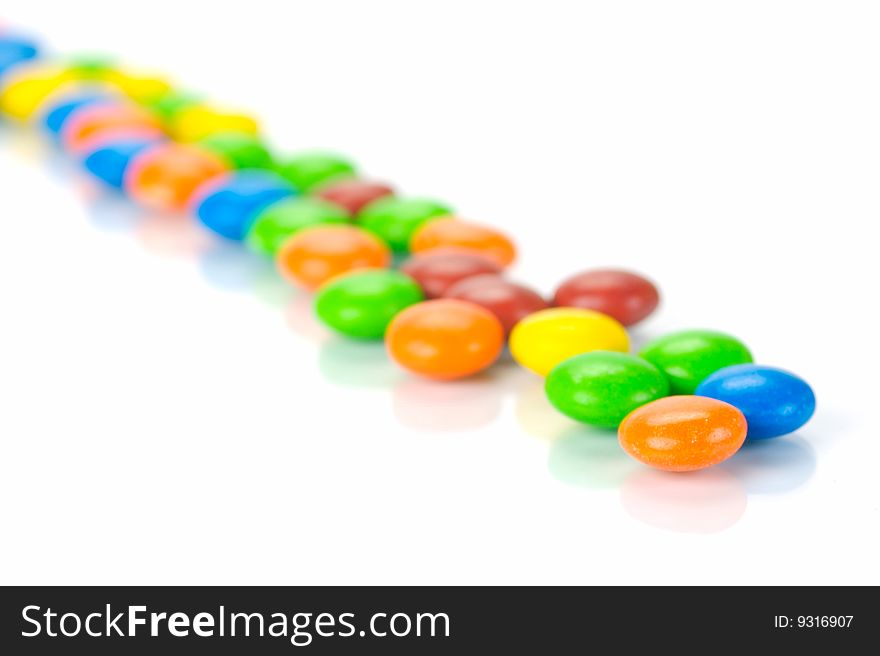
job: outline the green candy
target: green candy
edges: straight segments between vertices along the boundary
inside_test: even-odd
[[[334,204],[316,198],[294,197],[281,200],[270,205],[259,213],[254,220],[245,239],[246,243],[255,250],[271,255],[275,254],[289,237],[304,228],[326,224],[349,224],[349,216],[345,210]]]
[[[438,217],[451,215],[452,211],[450,207],[432,200],[416,198],[385,197],[374,201],[361,210],[357,217],[358,223],[384,241],[396,252],[407,252],[413,234],[428,221]]]
[[[368,339],[379,339],[383,337],[388,326],[394,317],[405,308],[424,300],[424,295],[419,285],[407,275],[394,270],[363,270],[338,277],[325,284],[319,291],[315,303],[315,311],[320,320],[329,327],[349,337]]]
[[[545,382],[545,392],[551,403],[564,414],[578,421],[606,428],[616,428],[629,413],[641,406],[669,394],[669,385],[663,374],[655,366],[636,356],[625,353],[605,351],[593,351],[569,358],[552,369]]]
[[[720,332],[705,330],[686,330],[668,334],[650,342],[641,350],[639,355],[653,364],[663,372],[669,381],[672,394],[681,395],[691,395],[705,378],[716,371],[727,366],[752,362],[752,355],[746,346],[736,338]]]
[[[188,108],[201,103],[202,99],[198,96],[190,92],[175,90],[170,90],[153,100],[146,103],[147,108],[151,110],[166,125],[170,124],[178,113]]]
[[[68,64],[70,72],[79,80],[100,80],[113,70],[114,61],[110,58],[99,55],[86,54],[71,59]]]
[[[207,150],[216,154],[225,160],[235,169],[268,169],[274,167],[273,158],[261,139],[253,135],[237,132],[217,132],[209,135],[200,140],[199,145]]]
[[[307,152],[292,156],[281,162],[277,167],[277,171],[302,193],[307,193],[313,190],[318,185],[343,178],[353,177],[356,173],[356,168],[350,161],[332,153],[314,152]]]

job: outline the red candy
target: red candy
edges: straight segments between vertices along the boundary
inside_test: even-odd
[[[422,254],[414,255],[401,265],[400,270],[416,280],[422,288],[428,298],[438,298],[444,295],[448,289],[460,281],[480,274],[501,274],[501,268],[492,261],[480,255],[471,252],[454,250],[435,250]]]
[[[345,209],[354,217],[363,207],[377,199],[393,194],[393,189],[385,184],[356,179],[344,179],[321,188],[316,195],[322,199],[335,204]]]
[[[659,303],[659,294],[657,288],[650,281],[639,275],[628,271],[611,269],[604,269],[584,272],[571,277],[562,283],[555,292],[554,306],[574,307],[602,312],[616,319],[625,326],[633,325],[644,319],[654,311]]]
[[[498,318],[507,335],[515,324],[530,314],[549,307],[547,301],[536,292],[525,286],[509,281],[499,275],[485,274],[464,279],[449,287],[443,295],[444,297],[467,301],[485,308]]]

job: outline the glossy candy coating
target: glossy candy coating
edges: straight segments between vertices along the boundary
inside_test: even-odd
[[[509,345],[512,356],[521,365],[539,375],[546,376],[552,369],[565,360],[576,355],[593,351],[610,351],[627,352],[629,348],[629,338],[623,326],[613,318],[594,311],[576,308],[549,308],[532,314],[515,325],[510,335]]]
[[[658,367],[669,378],[671,394],[693,394],[699,384],[712,373],[726,366],[753,362],[751,354],[745,345],[737,339],[729,335],[715,331],[705,330],[685,330],[668,334],[652,341],[642,348],[639,355]]]
[[[316,190],[315,195],[322,199],[335,204],[345,209],[350,215],[354,216],[369,203],[384,197],[393,195],[393,189],[386,184],[353,178],[348,178],[323,184]]]
[[[505,330],[505,334],[509,334],[515,324],[531,314],[548,307],[546,300],[535,291],[525,286],[510,281],[499,275],[493,274],[482,274],[459,281],[447,288],[443,294],[443,298],[449,298],[472,302],[490,311],[498,318]]]
[[[720,369],[702,381],[695,391],[697,395],[713,398],[729,403],[743,412],[748,423],[748,439],[760,440],[792,433],[807,423],[814,413],[816,404],[815,396],[810,386],[801,378],[787,371],[772,367],[750,364],[740,364]]]
[[[506,267],[512,264],[516,258],[516,248],[511,239],[494,228],[450,217],[427,222],[413,234],[410,244],[411,253],[421,253],[437,249],[458,248],[470,250],[489,258],[501,267]]]
[[[301,196],[281,200],[266,207],[257,214],[245,239],[246,243],[253,249],[273,256],[288,238],[303,229],[321,225],[340,224],[345,225],[349,224],[349,217],[346,211],[335,205],[317,198]]]
[[[164,143],[148,149],[139,154],[132,160],[125,173],[124,188],[136,201],[153,208],[167,211],[182,210],[188,205],[196,189],[208,181],[228,171],[228,165],[216,155],[192,145],[172,143]]]
[[[355,175],[355,166],[345,158],[331,153],[317,152],[307,152],[291,156],[281,161],[278,166],[278,172],[299,190],[304,193],[311,192],[319,185]]]
[[[366,229],[371,231],[384,241],[396,252],[407,252],[414,233],[427,222],[441,216],[449,216],[452,211],[450,207],[432,200],[416,198],[385,197],[366,205],[356,217],[357,221]]]
[[[173,136],[181,142],[192,142],[200,140],[210,135],[222,132],[236,132],[254,135],[260,130],[257,121],[249,116],[239,113],[211,107],[206,105],[197,104],[182,107],[179,111],[175,112],[170,122],[170,129]]]
[[[303,229],[285,241],[277,253],[276,262],[279,270],[286,279],[304,288],[314,290],[335,276],[359,269],[388,267],[391,259],[390,251],[382,242],[369,233],[355,226],[339,225],[325,225]]]
[[[114,130],[146,129],[161,133],[162,125],[151,113],[141,107],[131,104],[98,103],[81,109],[73,114],[64,124],[61,134],[61,140],[64,147],[74,152],[81,152],[84,145],[104,132]]]
[[[160,142],[162,138],[150,133],[143,134],[136,131],[126,134],[115,134],[107,138],[100,137],[84,147],[85,155],[83,161],[84,166],[90,173],[110,186],[118,189],[122,189],[126,170],[133,159],[148,148]]]
[[[273,167],[273,159],[269,151],[262,141],[256,136],[239,132],[219,132],[209,135],[198,141],[199,146],[222,157],[232,169],[269,169]]]
[[[74,79],[66,67],[55,64],[48,64],[37,61],[28,61],[12,67],[4,77],[0,86],[0,110],[9,117],[21,121],[26,121],[32,118],[41,108],[48,98],[62,86]]]
[[[251,227],[253,221],[259,212],[273,203],[297,193],[283,178],[270,171],[254,170],[245,170],[228,174],[207,182],[194,193],[193,200],[196,215],[202,224],[210,230],[221,236],[234,241],[242,241]]]
[[[59,136],[67,120],[78,111],[83,108],[103,103],[113,102],[113,98],[105,92],[99,90],[91,89],[72,94],[66,94],[60,99],[55,102],[48,103],[44,109],[43,124],[49,135]]]
[[[746,438],[747,423],[743,413],[733,406],[718,400],[697,396],[672,396],[654,401],[635,410],[626,417],[620,425],[618,434],[621,447],[632,457],[654,468],[670,471],[692,471],[712,466],[726,460],[739,450]]]
[[[663,374],[655,367],[639,357],[626,353],[606,351],[594,351],[572,357],[562,362],[552,369],[545,382],[545,392],[551,403],[562,413],[578,421],[606,428],[616,428],[627,415],[640,406],[668,395],[669,385]]]
[[[659,303],[659,292],[653,283],[636,273],[614,269],[598,269],[580,273],[567,279],[559,286],[554,295],[554,306],[575,307],[595,310],[613,317],[626,326],[634,325],[649,316],[656,308]]]
[[[451,299],[439,299],[414,305],[404,310],[393,319],[386,333],[386,343],[390,356],[397,364],[410,371],[431,378],[447,380],[465,377],[476,373],[490,366],[498,357],[504,345],[503,329],[496,317],[483,308],[468,302]]]
[[[496,263],[479,254],[467,251],[449,250],[438,250],[411,256],[399,268],[419,283],[428,298],[438,298],[443,296],[449,288],[463,280],[479,275],[500,273],[501,269]]]
[[[0,75],[2,75],[9,69],[17,64],[33,59],[38,55],[38,47],[36,43],[28,39],[11,34],[2,34],[0,37]]]
[[[334,278],[321,287],[317,295],[315,305],[316,314],[324,324],[349,337],[375,339],[383,337],[389,324],[402,310],[423,300],[424,296],[418,284],[406,275],[393,270],[365,270],[350,273]]]

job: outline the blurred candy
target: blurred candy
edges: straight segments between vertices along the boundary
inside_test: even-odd
[[[401,271],[412,277],[420,284],[428,298],[438,298],[444,295],[449,288],[461,281],[471,277],[487,274],[498,274],[502,271],[497,264],[481,255],[467,251],[449,250],[439,250],[412,256],[400,266]]]
[[[512,241],[501,232],[486,226],[454,218],[444,218],[426,223],[413,234],[410,244],[410,250],[415,254],[440,248],[455,247],[474,251],[492,260],[502,267],[508,267],[516,258],[516,249]]]
[[[168,80],[150,73],[121,69],[111,68],[100,78],[115,86],[122,93],[137,103],[146,104],[157,100],[169,92],[173,87]]]
[[[169,211],[184,209],[188,204],[195,190],[204,183],[227,171],[228,167],[223,160],[216,155],[192,145],[169,143],[165,143],[147,149],[133,158],[125,175],[124,188],[135,200],[153,208]]]
[[[292,186],[279,176],[271,171],[247,170],[227,174],[209,181],[195,191],[192,202],[197,216],[203,225],[220,236],[236,241],[243,240],[257,214],[271,204],[296,193]]]
[[[50,134],[59,136],[65,124],[70,117],[82,108],[89,107],[102,103],[114,102],[112,96],[105,90],[87,88],[70,94],[64,94],[54,102],[47,101],[44,113],[43,123],[46,129]]]
[[[220,156],[225,159],[231,168],[238,169],[269,169],[273,167],[273,158],[261,139],[253,135],[237,132],[218,132],[207,136],[197,142],[199,146]]]
[[[496,360],[504,345],[503,329],[497,318],[484,308],[468,302],[450,299],[441,299],[420,303],[409,307],[396,316],[389,326],[386,335],[386,342],[391,358],[404,368],[418,374],[437,379],[457,379],[474,374],[488,367]]]
[[[733,406],[718,400],[696,396],[672,396],[654,401],[635,410],[623,420],[619,428],[619,441],[621,446],[630,456],[650,466],[667,471],[689,471],[701,469],[717,464],[727,459],[739,450],[746,438],[747,423],[743,413]]]
[[[66,67],[54,63],[26,62],[13,68],[4,76],[0,90],[0,111],[15,120],[26,121],[33,116],[52,93],[73,79]]]
[[[171,89],[155,98],[143,102],[143,104],[151,111],[167,126],[171,126],[177,115],[185,109],[202,104],[202,98],[195,94],[188,92]]]
[[[314,290],[335,276],[358,269],[387,267],[390,263],[391,255],[386,245],[367,232],[355,226],[327,225],[313,227],[301,230],[284,242],[277,254],[276,260],[280,273],[291,282],[307,289]]]
[[[364,206],[380,198],[393,195],[393,189],[385,184],[352,178],[335,181],[321,185],[315,195],[346,209],[350,215],[356,215]]]
[[[77,81],[97,81],[106,79],[113,68],[114,63],[112,59],[101,55],[88,54],[71,58],[67,60],[67,65],[70,73]]]
[[[37,43],[26,38],[4,33],[0,35],[0,75],[2,75],[14,66],[32,59],[38,55],[38,48]]]
[[[320,184],[327,183],[355,175],[355,166],[346,159],[332,153],[314,152],[306,152],[287,157],[278,164],[278,172],[287,179],[299,190],[304,193],[308,193]]]
[[[562,362],[552,369],[546,380],[545,389],[547,397],[560,412],[578,421],[606,428],[616,428],[630,412],[645,404],[668,395],[669,385],[663,374],[655,367],[639,357],[626,353],[606,351],[594,351],[572,357]]]
[[[650,281],[639,275],[628,271],[609,269],[602,269],[583,272],[571,277],[562,283],[555,292],[554,305],[595,310],[613,317],[626,326],[635,324],[649,316],[656,308],[659,302],[659,294],[656,288]]]
[[[440,216],[448,216],[453,211],[447,206],[432,200],[412,198],[385,197],[370,203],[363,208],[356,218],[361,225],[384,241],[396,252],[407,252],[413,234],[425,223]]]
[[[153,114],[139,106],[127,103],[99,103],[90,105],[74,112],[64,124],[61,134],[61,140],[64,147],[74,152],[79,152],[87,142],[104,131],[124,129],[149,129],[161,133],[162,125]]]
[[[699,384],[712,373],[726,366],[753,362],[751,354],[745,345],[736,338],[720,332],[705,330],[686,330],[668,334],[652,341],[642,348],[640,355],[660,369],[668,377],[672,394],[693,394]]]
[[[96,177],[112,187],[122,189],[125,173],[133,158],[148,148],[160,142],[163,138],[151,132],[132,131],[126,134],[115,133],[107,136],[101,136],[84,145],[83,150],[86,154],[83,162],[86,169]]]
[[[512,356],[520,365],[544,377],[556,366],[565,360],[576,355],[597,350],[627,352],[629,348],[629,338],[623,326],[613,318],[594,311],[575,308],[549,308],[532,314],[516,324],[510,334],[509,345]]]
[[[499,275],[491,274],[484,274],[463,279],[448,287],[442,297],[472,302],[490,311],[498,318],[505,330],[505,334],[509,333],[515,324],[531,314],[548,307],[547,303],[538,293],[527,287],[507,280]]]
[[[346,336],[358,338],[381,338],[394,317],[404,309],[425,299],[421,289],[411,278],[397,271],[385,270],[365,270],[338,276],[320,288],[316,299],[315,310],[322,322]]]
[[[212,108],[205,105],[194,105],[184,107],[175,113],[171,121],[170,128],[173,136],[180,141],[185,142],[197,141],[215,133],[224,132],[236,132],[254,135],[258,133],[258,125],[255,119],[246,115]]]
[[[811,388],[804,380],[789,372],[776,368],[751,364],[741,364],[720,369],[701,382],[695,392],[699,396],[710,397],[733,405],[743,413],[748,423],[748,439],[765,439],[792,433],[807,423],[814,413],[816,404],[815,396]]]
[[[319,199],[310,197],[295,197],[281,200],[265,208],[257,214],[246,237],[246,243],[255,250],[274,255],[288,238],[304,228],[329,224],[349,224],[349,218],[346,211],[337,206]]]

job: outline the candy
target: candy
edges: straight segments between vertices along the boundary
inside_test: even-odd
[[[144,105],[151,111],[167,126],[172,126],[176,118],[183,110],[201,105],[202,101],[201,97],[195,94],[189,92],[176,90],[171,89],[155,98],[145,101]]]
[[[595,310],[613,317],[627,327],[643,320],[655,310],[659,302],[659,294],[656,288],[650,281],[639,275],[628,271],[609,269],[601,269],[583,272],[569,278],[556,289],[553,301],[555,306],[574,307]]]
[[[752,357],[747,347],[734,337],[719,332],[706,330],[686,330],[665,335],[648,343],[640,352],[640,356],[657,366],[669,379],[672,394],[693,394],[700,382],[714,372],[726,366],[752,362]]]
[[[498,318],[508,335],[514,325],[529,315],[546,308],[548,304],[538,293],[527,287],[507,280],[500,275],[492,274],[484,274],[466,278],[451,285],[443,292],[443,297],[472,302],[490,311]]]
[[[256,168],[269,169],[273,167],[273,159],[267,148],[259,138],[253,135],[237,132],[219,132],[209,135],[198,141],[199,146],[222,157],[232,169],[245,169]]]
[[[497,274],[501,272],[500,267],[492,261],[479,254],[466,251],[445,250],[419,254],[407,259],[400,267],[402,271],[416,280],[422,287],[428,298],[439,298],[451,287],[461,281],[477,275],[490,274]]]
[[[0,111],[12,118],[21,121],[29,120],[41,107],[48,97],[60,87],[73,79],[67,68],[58,64],[27,63],[16,66],[5,75],[0,90]]]
[[[168,80],[148,73],[126,70],[110,69],[100,78],[115,86],[121,92],[137,103],[147,104],[161,98],[171,90],[172,86]]]
[[[349,224],[349,217],[346,211],[338,206],[316,198],[308,197],[297,197],[280,200],[260,211],[255,218],[245,239],[248,246],[263,253],[274,255],[288,238],[305,228],[330,224]]]
[[[198,104],[184,107],[175,113],[170,122],[170,129],[173,136],[180,141],[185,142],[197,141],[210,135],[222,132],[236,132],[254,135],[258,133],[258,124],[252,117],[242,114],[214,108],[204,105]]]
[[[355,226],[328,225],[307,228],[298,232],[283,243],[276,257],[276,263],[282,275],[291,282],[307,289],[316,289],[330,279],[340,274],[358,269],[387,267],[390,263],[391,255],[386,245],[367,232]]]
[[[228,168],[224,161],[216,155],[194,146],[185,144],[168,143],[155,146],[144,151],[134,158],[125,173],[124,188],[136,201],[154,208],[167,211],[180,210],[186,207],[197,188],[213,178],[226,172]]]
[[[553,368],[546,379],[545,390],[548,399],[559,411],[573,419],[589,424],[609,428],[616,428],[627,415],[640,406],[668,395],[669,385],[663,374],[655,367],[643,359],[627,353],[604,351],[594,351],[569,358]]]
[[[417,283],[403,273],[389,270],[365,270],[338,276],[320,288],[315,305],[316,313],[323,323],[346,336],[358,338],[381,338],[394,317],[406,308],[425,299]]]
[[[61,141],[65,148],[75,152],[80,151],[85,143],[103,131],[123,129],[151,129],[158,133],[162,132],[162,125],[156,117],[146,110],[136,105],[123,104],[100,103],[85,107],[74,113],[65,123],[61,133]]]
[[[476,252],[492,260],[501,267],[508,267],[516,258],[516,249],[512,241],[501,232],[486,226],[454,218],[446,218],[428,222],[421,227],[413,234],[410,244],[411,253],[421,253],[440,248],[462,248]]]
[[[335,154],[319,152],[306,152],[289,157],[281,162],[278,167],[279,173],[286,178],[299,190],[304,193],[310,192],[318,185],[355,175],[355,167],[351,162]]]
[[[620,425],[618,434],[620,444],[624,451],[637,460],[655,468],[670,471],[690,471],[706,468],[726,460],[739,450],[746,438],[747,424],[742,412],[733,406],[718,400],[697,396],[672,396],[654,401],[635,410],[626,417]]]
[[[712,374],[700,383],[694,393],[729,403],[742,411],[748,423],[748,438],[758,440],[780,436],[794,432],[808,422],[815,410],[816,401],[812,389],[804,380],[789,372],[776,368],[751,364],[742,364],[723,368]]]
[[[85,154],[83,164],[88,171],[99,179],[112,187],[122,189],[125,173],[133,158],[150,147],[158,143],[162,138],[150,132],[142,133],[135,131],[124,135],[115,133],[106,137],[101,136],[82,147]]]
[[[380,183],[357,179],[343,179],[321,185],[315,194],[320,198],[346,209],[350,215],[355,215],[366,205],[376,200],[393,194],[393,190],[390,186]]]
[[[17,64],[30,60],[36,57],[38,53],[38,48],[36,43],[24,38],[8,34],[0,35],[0,75],[2,75],[9,69]]]
[[[391,358],[405,369],[430,378],[449,380],[469,376],[489,367],[497,358],[503,348],[504,340],[503,328],[497,318],[484,308],[468,302],[451,299],[439,299],[414,305],[404,310],[393,319],[386,332],[386,342]]]
[[[359,223],[366,229],[371,231],[388,244],[396,252],[407,252],[413,234],[425,223],[440,216],[448,216],[453,211],[449,207],[433,200],[409,198],[385,197],[366,205],[356,217]]]
[[[80,109],[102,103],[113,102],[112,97],[103,91],[92,89],[69,95],[65,95],[60,101],[50,104],[46,109],[43,120],[44,127],[50,134],[59,136],[67,120]]]
[[[613,318],[594,311],[576,308],[549,308],[532,314],[515,325],[510,335],[509,346],[513,357],[520,365],[544,377],[558,364],[573,356],[597,350],[626,352],[629,348],[629,338],[623,326]]]
[[[192,203],[198,218],[205,227],[221,236],[234,241],[243,240],[256,216],[259,212],[273,203],[297,192],[281,177],[269,171],[247,170],[228,174],[207,182],[194,193]]]

